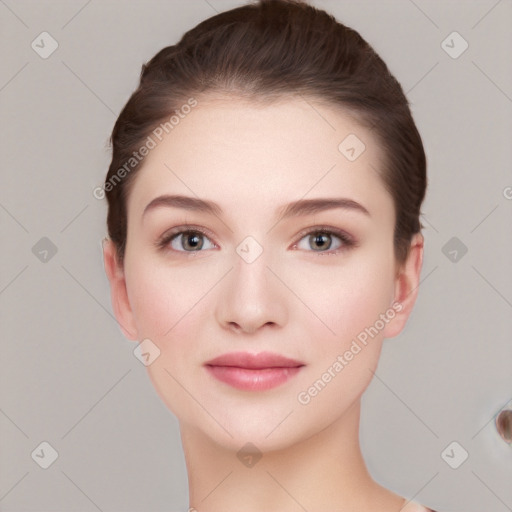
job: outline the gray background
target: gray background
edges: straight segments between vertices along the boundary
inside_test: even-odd
[[[28,1],[0,0],[2,66],[0,76],[2,181],[0,211],[3,246],[0,275],[0,301],[2,325],[0,420],[1,445],[0,502],[1,511],[178,511],[187,509],[187,481],[177,422],[157,396],[141,363],[132,355],[136,344],[124,339],[113,317],[101,256],[101,240],[105,234],[106,203],[94,198],[92,190],[102,183],[109,163],[107,140],[117,115],[137,84],[141,64],[202,19],[242,3],[230,0],[158,1]],[[398,338],[386,341],[377,373],[363,399],[361,445],[371,473],[381,484],[442,512],[503,512],[512,510],[512,449],[497,436],[493,417],[512,400],[511,345],[512,272],[511,201],[512,67],[512,4],[510,0],[453,1],[401,0],[380,2],[319,0],[315,2],[358,31],[372,44],[404,87],[426,148],[430,183],[423,217],[426,251],[419,300],[407,327]],[[45,60],[31,48],[32,41],[47,30],[60,46]],[[31,455],[46,440],[59,454],[49,469],[42,469]],[[441,44],[455,30],[470,44],[458,58],[451,58]],[[466,449],[470,457],[455,470],[441,456],[454,440],[462,447],[448,452],[453,464]],[[45,237],[52,241],[58,251],[45,253]],[[448,41],[454,52],[461,48],[461,40]]]

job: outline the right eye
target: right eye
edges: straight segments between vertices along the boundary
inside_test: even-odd
[[[201,231],[196,229],[192,230],[183,230],[179,231],[175,230],[163,236],[161,240],[158,242],[158,246],[163,249],[164,249],[170,245],[171,249],[180,252],[190,252],[188,253],[200,252],[204,250],[215,248],[217,246]]]

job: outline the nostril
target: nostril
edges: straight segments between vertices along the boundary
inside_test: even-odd
[[[235,322],[229,322],[228,324],[231,329],[237,332],[241,330],[241,329],[240,325]]]

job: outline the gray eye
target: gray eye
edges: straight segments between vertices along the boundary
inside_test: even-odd
[[[204,248],[208,249],[213,248],[213,244],[209,240],[204,234],[196,231],[185,231],[178,234],[172,239],[171,243],[171,247],[175,250],[183,252],[192,252],[199,251]],[[210,243],[210,247],[208,247],[208,243]]]
[[[312,250],[315,252],[319,252],[341,248],[342,243],[341,239],[335,234],[324,231],[316,231],[310,233],[302,238],[297,245],[298,249]],[[339,243],[335,243],[337,239]]]

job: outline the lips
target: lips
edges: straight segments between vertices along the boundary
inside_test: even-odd
[[[254,391],[271,389],[284,383],[299,372],[304,365],[303,363],[277,354],[266,352],[258,354],[253,354],[246,352],[236,352],[222,355],[205,363],[205,367],[213,377],[237,389]]]

